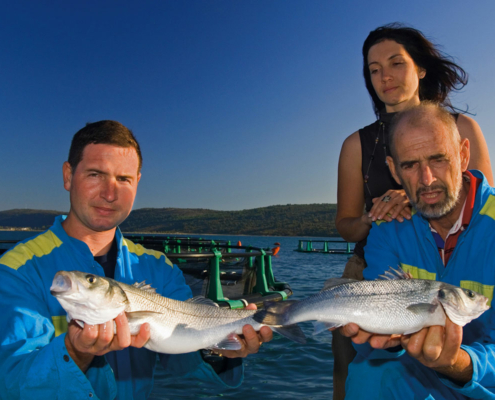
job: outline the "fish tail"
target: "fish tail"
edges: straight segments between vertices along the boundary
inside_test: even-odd
[[[290,313],[289,310],[292,305],[298,301],[283,301],[281,302],[265,302],[262,310],[253,315],[253,319],[257,322],[271,327],[274,331],[291,340],[302,344],[306,343],[306,338],[300,327],[296,324],[291,324],[289,320]]]
[[[274,302],[264,302],[264,309],[260,310],[260,311],[253,315],[254,321],[267,325],[274,325],[279,326],[290,325],[289,318],[290,315],[289,310],[292,305],[298,301],[292,300],[288,301]]]

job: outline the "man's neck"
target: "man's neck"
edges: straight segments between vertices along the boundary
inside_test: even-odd
[[[69,213],[68,217],[62,222],[62,226],[68,235],[87,244],[93,256],[98,256],[105,255],[110,249],[115,236],[116,228],[114,228],[108,231],[98,232],[93,231],[80,224],[78,224],[74,217]]]
[[[446,240],[446,238],[451,229],[460,217],[464,204],[466,200],[467,194],[469,192],[470,182],[463,180],[463,184],[459,195],[459,199],[456,205],[452,211],[443,217],[437,219],[433,219],[429,220],[430,225],[436,230],[443,240]]]

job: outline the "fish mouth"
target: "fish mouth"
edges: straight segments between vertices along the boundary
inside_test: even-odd
[[[50,293],[55,296],[65,293],[72,290],[73,286],[72,285],[72,281],[69,276],[66,275],[62,273],[58,272],[54,278],[52,285],[50,288]]]

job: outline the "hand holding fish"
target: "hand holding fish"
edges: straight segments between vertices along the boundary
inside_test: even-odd
[[[401,335],[379,334],[374,334],[361,329],[360,329],[358,325],[353,323],[350,323],[340,328],[340,331],[343,336],[350,337],[355,344],[363,344],[369,342],[372,347],[376,349],[385,349],[398,346],[401,344]]]
[[[68,330],[65,339],[65,345],[70,356],[83,372],[87,370],[95,355],[101,356],[111,351],[120,350],[130,346],[139,348],[144,346],[149,339],[150,335],[149,324],[143,324],[137,335],[131,335],[128,322],[125,313],[121,313],[114,320],[98,325],[85,324],[83,328],[73,320],[68,324]],[[114,335],[114,322],[115,320],[116,332]]]
[[[251,325],[245,325],[242,330],[243,334],[242,337],[238,337],[242,347],[240,350],[222,350],[221,353],[224,356],[230,358],[243,358],[251,354],[257,353],[262,344],[271,341],[273,337],[273,334],[271,329],[265,326],[261,327],[261,329],[257,333]],[[256,310],[256,305],[250,304],[246,308],[246,309]]]
[[[444,326],[434,326],[420,330],[420,331],[410,335],[405,335],[401,337],[401,344],[410,356],[415,358],[424,365],[460,383],[464,384],[472,379],[473,368],[471,359],[468,353],[460,348],[462,341],[463,334],[462,327],[457,325],[447,318]]]

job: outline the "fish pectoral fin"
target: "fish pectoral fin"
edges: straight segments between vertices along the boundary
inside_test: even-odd
[[[208,349],[217,350],[240,350],[242,347],[241,343],[238,338],[236,334],[232,333],[233,334],[229,334],[226,338],[212,346]]]
[[[328,330],[332,328],[337,328],[343,326],[343,324],[342,323],[324,322],[320,321],[316,321],[312,323],[314,327],[313,335],[316,335]]]
[[[196,296],[194,297],[189,299],[185,301],[185,302],[189,303],[207,305],[210,306],[219,307],[219,305],[213,301],[203,296]]]
[[[161,313],[150,311],[138,311],[134,312],[126,312],[126,316],[129,322],[137,323],[140,320],[152,317],[158,315],[156,314],[161,314]]]
[[[84,324],[84,322],[80,320],[74,319],[75,323],[77,323],[80,327],[84,329],[85,322]]]
[[[334,287],[337,286],[348,283],[357,282],[358,282],[358,280],[345,278],[331,278],[327,280],[326,280],[324,284],[323,289],[320,291],[325,291]]]
[[[292,341],[302,344],[306,344],[306,338],[303,332],[300,327],[296,324],[292,324],[294,325],[289,325],[281,327],[271,327],[274,331]]]
[[[413,304],[407,307],[406,309],[416,314],[427,313],[434,313],[436,309],[438,306],[438,304],[423,303],[419,303],[417,304]]]

